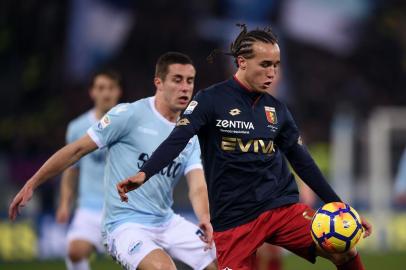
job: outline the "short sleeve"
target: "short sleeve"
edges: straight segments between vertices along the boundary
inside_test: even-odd
[[[98,146],[100,149],[115,142],[128,133],[133,125],[130,126],[128,123],[131,117],[131,113],[129,104],[119,104],[113,108],[100,119],[100,121],[94,124],[88,129],[87,133]]]
[[[202,163],[201,160],[201,154],[200,145],[198,140],[196,136],[194,136],[192,140],[193,142],[192,150],[189,158],[188,158],[184,172],[185,175],[189,172],[194,169],[203,169]]]
[[[405,150],[402,155],[401,159],[399,163],[399,167],[395,180],[395,187],[394,192],[396,195],[400,195],[404,193],[406,193],[406,150]]]
[[[286,106],[282,104],[283,105],[282,109],[283,111],[282,112],[284,116],[284,121],[282,125],[280,133],[277,136],[275,140],[276,145],[280,148],[282,152],[286,152],[288,149],[297,144],[302,144],[298,128],[290,112]]]

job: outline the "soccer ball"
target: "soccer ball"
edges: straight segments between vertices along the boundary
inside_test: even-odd
[[[354,247],[361,237],[363,230],[360,218],[357,212],[352,207],[347,204],[339,202],[332,202],[325,205],[318,209],[313,218],[311,224],[311,235],[316,244],[326,251],[332,253],[340,253],[345,252]]]

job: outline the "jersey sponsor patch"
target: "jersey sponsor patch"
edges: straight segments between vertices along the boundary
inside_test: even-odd
[[[234,128],[239,129],[254,130],[254,126],[252,122],[243,121],[235,120],[228,120],[216,119],[216,127],[227,128]]]
[[[221,145],[221,149],[225,151],[238,152],[247,153],[249,152],[267,154],[271,154],[275,152],[274,144],[272,140],[252,139],[245,141],[240,138],[236,137],[222,137]]]
[[[177,122],[176,126],[185,126],[191,123],[190,122],[187,118],[183,118],[181,119]]]
[[[191,101],[187,108],[186,109],[184,113],[185,115],[190,114],[192,113],[195,108],[198,104],[198,102],[196,101]]]
[[[111,123],[110,119],[108,115],[104,115],[100,121],[99,120],[98,127],[99,129],[103,129],[107,127]]]

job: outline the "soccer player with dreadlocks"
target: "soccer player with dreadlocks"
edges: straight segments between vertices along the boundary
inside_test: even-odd
[[[116,187],[123,201],[129,201],[126,193],[139,187],[176,157],[193,135],[197,134],[201,145],[209,197],[210,209],[219,266],[220,269],[256,269],[256,249],[265,242],[285,248],[311,262],[315,262],[316,256],[322,256],[332,261],[340,269],[364,269],[360,257],[354,248],[345,253],[337,254],[328,254],[315,245],[310,236],[310,224],[313,211],[309,206],[299,203],[298,189],[294,177],[290,171],[284,157],[288,160],[295,171],[315,192],[326,203],[341,200],[326,181],[301,140],[299,131],[286,105],[267,93],[279,74],[280,64],[280,49],[276,38],[270,29],[248,31],[245,25],[241,25],[242,30],[231,46],[231,54],[235,59],[237,69],[234,78],[221,82],[199,92],[184,112],[176,127],[169,136],[157,149],[136,175],[120,182]],[[372,227],[366,220],[362,219],[366,237],[371,233]]]

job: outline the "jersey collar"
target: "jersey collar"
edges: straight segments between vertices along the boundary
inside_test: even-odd
[[[171,122],[161,115],[157,110],[155,106],[155,96],[153,96],[149,98],[149,101],[150,107],[153,112],[157,117],[159,120],[172,127],[173,127],[177,124],[172,122]]]
[[[255,100],[262,95],[264,94],[262,93],[255,92],[245,86],[237,79],[235,74],[231,80],[230,79],[232,87],[237,90],[241,93],[248,96],[252,99]]]

